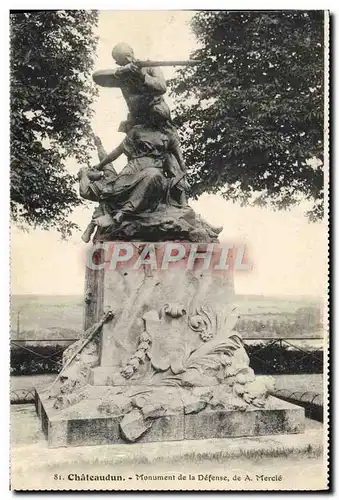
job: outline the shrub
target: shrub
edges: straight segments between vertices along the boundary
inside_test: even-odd
[[[323,354],[322,350],[318,349],[303,351],[276,344],[267,344],[263,342],[259,344],[245,345],[246,350],[250,358],[250,365],[257,374],[288,374],[311,373],[323,373]]]
[[[10,363],[11,371],[10,369],[11,375],[29,375],[34,374],[57,373],[60,371],[62,364],[62,354],[67,346],[63,345],[26,345],[21,347],[16,346],[11,348],[11,358]]]

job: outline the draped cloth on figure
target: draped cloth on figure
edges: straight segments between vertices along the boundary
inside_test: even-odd
[[[142,212],[155,210],[160,203],[165,201],[170,178],[177,176],[179,167],[173,155],[177,145],[178,138],[175,130],[168,128],[161,130],[141,125],[135,125],[127,135],[123,143],[124,152],[129,161],[112,185],[107,184],[102,193],[102,199],[113,205],[111,209],[118,209],[126,214],[137,214]]]

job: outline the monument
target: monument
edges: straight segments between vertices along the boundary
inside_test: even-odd
[[[213,227],[188,205],[186,171],[178,133],[174,126],[165,100],[166,84],[158,63],[141,63],[135,59],[133,51],[127,44],[118,44],[111,52],[119,68],[95,72],[92,79],[99,85],[121,89],[130,114],[118,129],[126,134],[123,142],[107,155],[96,137],[100,162],[97,166],[79,171],[80,195],[99,204],[82,238],[86,242],[93,241],[88,251],[84,305],[85,323],[83,337],[64,352],[64,367],[52,386],[36,393],[36,407],[50,447],[178,440],[189,440],[303,432],[304,409],[273,397],[273,380],[269,377],[255,377],[241,338],[234,328],[238,319],[234,305],[234,253],[217,239],[222,229]],[[127,156],[127,164],[119,175],[111,164],[123,153]]]

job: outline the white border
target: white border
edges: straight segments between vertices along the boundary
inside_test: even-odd
[[[9,48],[8,43],[8,9],[47,9],[59,8],[76,9],[82,8],[91,9],[108,10],[113,8],[117,10],[159,10],[159,2],[147,0],[143,0],[142,5],[137,1],[127,0],[106,1],[99,0],[95,3],[87,0],[69,0],[65,2],[49,2],[38,0],[29,3],[17,0],[10,2],[3,2],[0,7],[1,57],[1,63],[2,73],[0,98],[2,99],[1,114],[1,134],[2,140],[0,196],[1,208],[0,212],[1,222],[0,226],[4,233],[1,248],[1,261],[3,265],[1,272],[1,302],[0,300],[2,326],[1,330],[2,340],[0,366],[3,410],[1,414],[1,443],[2,465],[0,475],[1,496],[6,497],[12,494],[8,490],[8,473],[6,465],[8,461],[9,438],[8,433],[9,420],[8,399],[8,376],[9,356],[8,341],[9,309],[8,305],[9,285],[9,274],[8,270],[9,254],[6,239],[8,224],[8,207],[9,201],[8,192],[9,178],[7,166],[9,162],[9,133],[8,129],[9,109],[9,82],[7,69]],[[290,0],[282,2],[274,2],[262,1],[254,6],[251,1],[238,0],[236,4],[237,9],[261,10],[290,9],[329,9],[334,16],[339,11],[335,7],[337,3],[332,0],[324,4],[319,2]],[[234,8],[234,3],[212,0],[208,2],[196,1],[171,0],[161,4],[161,10],[167,10],[228,9]],[[334,192],[338,185],[338,174],[335,179],[332,175],[333,184],[331,188],[333,204],[333,233],[338,234],[339,218],[337,211],[337,203],[334,207]],[[333,57],[332,64],[334,71],[333,79],[337,74],[338,62],[337,64],[338,51],[334,33],[331,32]],[[337,367],[334,374],[333,381],[333,387],[339,387],[338,363],[333,363],[334,358],[338,359],[338,340],[334,346],[336,351],[332,354],[332,364]],[[334,296],[335,300],[332,304],[332,312],[337,309],[339,298]],[[338,144],[338,130],[331,144]],[[339,274],[339,269],[335,269],[334,277],[336,282]],[[298,493],[287,493],[289,498],[295,498]],[[39,498],[41,494],[30,494],[31,498]],[[332,122],[334,122],[337,114],[335,109]],[[320,497],[321,493],[313,495],[311,497]],[[337,419],[333,423],[333,427],[336,427]],[[333,248],[337,248],[336,239]],[[331,166],[334,170],[334,159]],[[113,495],[120,496],[121,492]],[[332,107],[335,102],[334,95]],[[335,475],[333,470],[333,483]],[[93,495],[99,497],[100,493]],[[182,495],[179,491],[176,495]],[[271,494],[266,492],[266,496]]]

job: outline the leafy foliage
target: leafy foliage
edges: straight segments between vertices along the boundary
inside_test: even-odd
[[[193,58],[203,60],[200,65],[181,69],[171,83],[172,91],[178,102],[176,121],[181,130],[192,196],[196,197],[204,192],[221,192],[226,199],[237,200],[242,204],[267,205],[280,209],[290,207],[305,198],[313,203],[313,208],[308,214],[311,219],[321,218],[323,208],[323,137],[324,57],[323,52],[324,16],[322,11],[294,11],[250,12],[200,11],[193,17],[192,28],[201,47],[192,54]]]
[[[46,10],[42,11],[17,12],[12,11],[10,15],[11,31],[11,211],[13,219],[17,223],[48,228],[55,227],[64,234],[69,234],[74,224],[67,221],[67,216],[75,205],[81,203],[74,188],[75,179],[65,168],[65,158],[72,156],[81,163],[87,163],[89,159],[88,143],[91,139],[90,119],[92,112],[90,107],[95,91],[89,77],[94,61],[94,53],[97,41],[93,32],[98,16],[95,11],[60,11]]]

